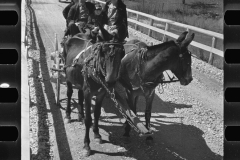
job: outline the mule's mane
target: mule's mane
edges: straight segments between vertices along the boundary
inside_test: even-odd
[[[144,56],[146,60],[147,58],[148,60],[154,57],[160,53],[164,50],[171,46],[176,46],[176,43],[172,40],[170,41],[168,41],[157,45],[151,46],[147,46],[147,51]]]
[[[160,49],[160,51],[165,49],[172,45],[176,45],[176,43],[172,40],[170,41],[169,41],[156,45],[151,46],[147,46],[147,48],[149,51],[156,50],[157,48],[158,52]]]

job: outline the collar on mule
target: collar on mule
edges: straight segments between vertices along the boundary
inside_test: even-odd
[[[171,77],[169,75],[166,71],[167,76],[168,74],[169,81],[164,81],[160,78],[162,77],[156,79],[153,81],[144,81],[141,76],[141,66],[145,63],[144,58],[147,55],[145,55],[148,50],[146,49],[148,48],[141,48],[137,54],[138,58],[137,73],[138,78],[140,83],[138,87],[134,87],[133,90],[135,90],[139,88],[141,88],[142,91],[145,92],[145,87],[155,87],[159,84],[170,83],[174,82],[178,82],[179,81],[175,76]]]

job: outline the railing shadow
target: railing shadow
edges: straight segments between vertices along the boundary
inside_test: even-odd
[[[31,4],[32,4],[31,0],[29,0],[27,5],[30,11],[30,27],[31,31],[30,35],[32,39],[32,45],[30,49],[37,50],[36,52],[40,52],[40,62],[33,62],[34,69],[33,78],[35,79],[34,83],[37,85],[33,85],[37,91],[37,97],[43,97],[45,91],[46,95],[46,98],[47,96],[48,101],[47,103],[44,98],[37,101],[37,103],[41,104],[43,104],[38,106],[38,109],[42,111],[40,117],[37,118],[41,119],[44,118],[44,124],[40,124],[45,126],[42,131],[38,131],[38,137],[42,137],[43,137],[42,132],[43,132],[48,135],[44,136],[46,142],[49,142],[50,138],[49,137],[49,129],[46,120],[47,120],[48,112],[50,112],[52,116],[53,120],[53,125],[55,130],[55,134],[57,147],[59,154],[59,158],[63,160],[68,159],[68,160],[72,160],[73,159],[71,153],[64,125],[63,117],[59,108],[56,104],[55,98],[55,94],[51,83],[50,80],[50,76],[48,70],[46,58],[46,52],[40,33],[38,26],[35,12],[32,7]],[[44,154],[49,155],[50,151],[50,146],[42,146],[42,147],[40,151],[39,149],[37,155],[31,155],[32,158],[40,158],[40,154]],[[35,75],[36,76],[38,76],[40,72],[40,71],[45,74],[42,75],[42,79],[36,79]],[[43,90],[41,85],[40,82],[45,86],[46,90]],[[39,144],[37,145],[41,146],[41,139],[39,138],[38,140]],[[48,102],[50,110],[48,110],[46,106]],[[37,42],[39,46],[39,48],[37,48],[37,47]],[[48,160],[52,157],[48,156]],[[36,33],[35,35],[34,33],[34,28]],[[41,65],[38,64],[40,63]]]

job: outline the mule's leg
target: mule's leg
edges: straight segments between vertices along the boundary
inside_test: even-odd
[[[89,91],[84,91],[85,107],[85,119],[84,117],[85,123],[85,135],[84,140],[83,155],[87,157],[88,155],[89,157],[91,149],[90,146],[90,141],[89,134],[90,128],[92,124],[91,109],[91,96]]]
[[[152,90],[150,95],[145,96],[146,104],[145,117],[146,123],[146,127],[149,131],[151,128],[150,122],[151,116],[152,104],[154,97],[155,93],[154,95],[154,90]],[[153,141],[153,140],[152,136],[148,136],[146,139],[147,144],[151,144]]]
[[[104,89],[101,89],[99,94],[96,97],[96,102],[94,112],[94,122],[93,126],[94,138],[97,143],[100,144],[102,143],[102,139],[100,133],[99,135],[99,130],[98,126],[99,118],[101,114],[101,108],[102,102],[104,98],[105,94],[106,93]]]
[[[136,103],[138,95],[137,97],[134,93],[135,92],[128,92],[127,90],[127,101],[131,110],[136,114]],[[127,138],[130,137],[131,126],[129,124],[127,120],[125,123],[126,127],[125,125],[125,132],[123,136],[124,136],[127,141],[126,137]]]
[[[68,81],[67,82],[67,96],[68,98],[66,111],[66,115],[65,119],[66,123],[70,123],[71,119],[71,115],[70,117],[71,113],[71,107],[70,109],[71,105],[71,99],[73,91],[72,87],[72,83]]]
[[[84,112],[83,108],[84,108],[83,104],[84,98],[83,90],[79,89],[78,91],[78,95],[79,109],[78,117],[78,121],[83,123],[84,121]]]
[[[146,124],[146,128],[149,129],[150,129],[151,126],[150,125],[151,112],[152,108],[152,103],[154,96],[154,94],[150,95],[152,96],[146,97],[145,96],[146,102],[145,116]]]

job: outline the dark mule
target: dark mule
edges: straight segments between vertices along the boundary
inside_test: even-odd
[[[73,37],[68,40],[64,44],[63,54],[66,60],[66,65],[65,69],[67,86],[67,92],[68,100],[66,112],[66,117],[67,122],[70,122],[70,112],[71,114],[70,104],[73,91],[72,84],[73,84],[79,89],[78,93],[79,105],[79,109],[78,120],[83,122],[83,117],[84,119],[86,130],[85,129],[84,147],[84,155],[89,157],[90,153],[90,147],[89,130],[92,124],[91,111],[91,100],[93,95],[96,96],[96,103],[94,111],[94,122],[93,126],[94,138],[101,144],[101,135],[99,134],[98,123],[99,118],[101,113],[101,105],[105,95],[106,91],[100,83],[100,79],[104,83],[111,89],[112,89],[119,76],[119,71],[121,63],[121,60],[125,54],[124,49],[122,44],[118,43],[104,42],[100,42],[95,44],[84,52],[83,52],[74,65],[73,62],[76,56],[90,44],[89,42],[90,38],[89,36],[83,34],[79,34]],[[84,117],[83,105],[85,99],[85,115]],[[98,48],[96,50],[93,48]]]
[[[139,44],[139,48],[132,45],[132,48],[136,48],[138,49],[131,49],[131,45],[126,45],[126,48],[125,48],[127,55],[122,59],[120,73],[120,77],[119,82],[126,88],[127,94],[127,100],[130,108],[136,113],[136,104],[139,96],[142,95],[145,97],[146,103],[145,115],[146,125],[147,129],[150,129],[150,123],[152,104],[155,89],[159,84],[162,80],[162,76],[163,72],[167,70],[171,70],[180,81],[180,85],[188,85],[192,81],[191,58],[191,54],[187,48],[194,38],[194,33],[186,39],[187,32],[183,32],[176,41],[170,41],[160,44],[152,46],[148,46],[142,42],[135,40],[128,41],[127,44]],[[129,133],[131,129],[129,124],[127,122],[125,129],[124,137],[130,137]],[[150,136],[146,139],[149,143],[154,139]]]

